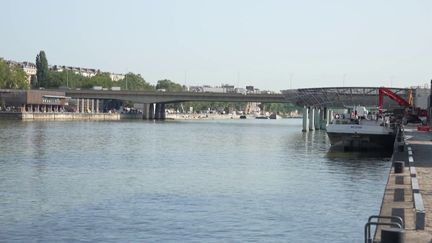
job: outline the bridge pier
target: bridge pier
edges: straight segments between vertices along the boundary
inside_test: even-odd
[[[327,110],[328,111],[327,107],[323,107],[321,111],[321,118],[320,127],[322,130],[326,130],[327,124],[328,115],[327,112],[328,114]]]
[[[155,119],[155,104],[153,103],[145,103],[143,107],[143,119],[146,120],[151,120]]]
[[[331,118],[330,113],[331,113],[330,109],[326,108],[326,126],[330,124],[331,120]]]
[[[313,107],[311,107],[309,112],[309,131],[314,131],[315,127],[315,108]]]
[[[156,103],[155,115],[155,119],[158,120],[164,120],[166,116],[165,115],[165,104],[163,103]]]
[[[309,124],[309,108],[305,106],[304,105],[303,112],[303,127],[302,131],[305,132],[309,131],[308,130]]]
[[[149,114],[148,119],[151,120],[155,119],[155,114],[154,109],[155,111],[155,105],[154,103],[150,103],[149,106]]]
[[[79,97],[77,100],[77,103],[75,112],[78,113],[79,113]]]
[[[81,102],[81,108],[80,113],[84,113],[85,111],[85,107],[84,109],[85,103],[85,99],[82,99]]]
[[[315,130],[320,130],[321,128],[321,110],[320,108],[316,108],[315,111],[315,125],[314,123],[315,127],[314,126]]]
[[[149,119],[150,105],[151,104],[148,104],[144,103],[143,106],[143,115],[142,119],[146,120]]]

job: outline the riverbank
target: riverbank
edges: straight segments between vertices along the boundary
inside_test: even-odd
[[[380,212],[380,216],[397,216],[402,218],[404,222],[405,238],[406,242],[411,242],[426,243],[432,241],[432,220],[430,216],[432,212],[432,163],[430,159],[432,156],[432,134],[429,132],[418,131],[416,126],[410,124],[404,128],[404,143],[400,144],[397,151],[393,154],[393,162],[400,161],[405,165],[402,173],[395,173],[394,166],[390,172],[383,199]],[[381,241],[381,229],[386,227],[378,227],[375,237],[375,242]],[[390,222],[382,219],[380,222]]]
[[[166,119],[177,120],[214,120],[233,119],[239,119],[240,117],[240,115],[228,114],[166,114]]]
[[[45,113],[37,112],[0,112],[0,119],[9,120],[20,120],[27,121],[38,120],[36,121],[43,120],[57,120],[61,121],[74,120],[98,120],[102,121],[104,120],[109,121],[113,121],[127,119],[142,119],[142,114],[131,114],[109,113],[86,113],[64,112],[49,112]]]

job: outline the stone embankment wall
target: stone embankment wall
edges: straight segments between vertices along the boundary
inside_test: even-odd
[[[132,119],[142,119],[142,114],[130,114],[108,113],[58,113],[54,112],[50,113],[46,113],[26,112],[22,113],[18,112],[2,112],[0,115],[0,119],[28,120],[102,120],[108,120],[115,121],[113,120]]]

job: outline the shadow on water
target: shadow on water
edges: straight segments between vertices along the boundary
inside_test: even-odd
[[[380,150],[347,150],[342,147],[336,147],[332,146],[328,151],[326,157],[330,159],[337,159],[337,160],[341,159],[356,160],[360,159],[362,160],[367,159],[386,160],[390,160],[390,159],[392,155],[392,151]]]

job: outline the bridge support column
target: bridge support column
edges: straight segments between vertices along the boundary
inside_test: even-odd
[[[309,117],[309,131],[314,131],[315,126],[314,122],[315,124],[315,108],[313,107],[310,108]]]
[[[160,113],[161,111],[160,115],[160,119],[162,120],[165,120],[166,119],[165,104],[163,103],[161,104],[161,108]]]
[[[151,104],[143,104],[143,118],[144,120],[148,120],[149,119],[150,105]]]
[[[155,113],[154,118],[155,120],[159,120],[160,118],[160,103],[156,103],[155,106],[155,110],[154,115]]]
[[[94,113],[95,109],[95,104],[94,99],[91,99],[91,113]]]
[[[321,110],[320,108],[316,108],[315,111],[315,125],[314,123],[315,127],[314,126],[315,130],[320,130],[320,129],[321,120],[320,122],[321,117]]]
[[[325,117],[326,121],[326,126],[330,124],[331,120],[330,114],[330,110],[327,108],[325,108],[325,113],[326,119]]]
[[[99,99],[96,99],[96,113],[99,113]]]
[[[155,119],[155,114],[154,109],[155,111],[154,107],[155,109],[155,105],[156,104],[152,103],[150,104],[149,105],[149,114],[148,119],[151,120]]]
[[[334,111],[332,110],[330,110],[330,115],[329,119],[330,123],[332,123],[334,119]]]
[[[155,115],[155,119],[160,120],[166,119],[165,118],[165,104],[163,103],[156,103]]]
[[[84,105],[85,101],[83,98],[81,101],[81,108],[80,113],[84,113],[85,108],[84,107],[85,103]]]
[[[308,130],[309,122],[309,116],[308,111],[309,113],[309,108],[305,106],[304,105],[303,112],[303,127],[302,131],[305,132],[309,131]]]
[[[79,113],[79,97],[77,100],[77,107],[75,111],[77,113]]]
[[[325,130],[326,128],[326,119],[325,121],[326,115],[326,108],[321,108],[320,117],[320,128],[321,130]]]

